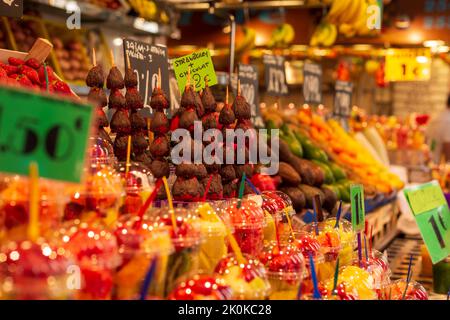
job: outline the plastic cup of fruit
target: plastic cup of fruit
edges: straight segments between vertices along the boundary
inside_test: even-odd
[[[419,283],[413,280],[407,285],[406,279],[400,279],[393,282],[389,285],[385,287],[384,294],[384,299],[387,300],[428,300],[428,295],[426,289]],[[405,291],[406,286],[407,287],[406,294]]]
[[[64,210],[64,215],[63,220],[68,221],[76,219],[82,219],[86,214],[95,213],[104,220],[107,225],[112,225],[117,219],[122,196],[124,192],[122,186],[120,178],[116,171],[111,167],[107,165],[92,165],[84,171],[85,179],[83,184],[68,184],[65,189],[65,193],[69,199],[66,204]]]
[[[201,274],[197,274],[179,282],[170,294],[168,298],[171,300],[230,300],[232,297],[232,290],[230,286],[228,286],[222,278],[216,276]]]
[[[112,298],[114,273],[116,269],[121,263],[121,257],[119,253],[116,237],[101,224],[97,222],[86,223],[75,220],[66,224],[58,230],[55,236],[61,240],[61,245],[64,249],[69,251],[76,260],[77,265],[80,267],[82,278],[81,288],[77,292],[76,299],[87,300],[103,300]]]
[[[234,231],[233,234],[242,252],[257,257],[262,251],[264,244],[264,229],[266,221],[264,213],[260,206],[255,201],[248,199],[233,199],[230,204],[228,202],[224,212],[230,217],[231,225]]]
[[[176,281],[182,276],[188,273],[196,273],[199,268],[199,257],[200,247],[202,240],[200,220],[195,210],[182,207],[178,207],[174,209],[174,214],[176,227],[173,226],[172,215],[167,207],[151,209],[147,217],[151,227],[156,229],[161,228],[168,231],[171,238],[174,249],[173,253],[169,256],[167,270],[168,270],[164,288],[166,297],[176,284]]]
[[[124,187],[125,193],[122,200],[122,205],[120,209],[120,214],[136,214],[144,202],[154,189],[155,185],[155,180],[153,175],[147,167],[137,162],[131,162],[129,166],[128,174],[126,174],[126,162],[121,162],[117,165],[116,169],[120,176]]]
[[[271,290],[270,283],[268,279],[266,270],[261,262],[257,259],[249,255],[244,254],[245,263],[240,263],[233,252],[222,259],[218,264],[215,271],[224,282],[224,284],[230,286],[233,292],[233,299],[238,300],[264,300],[268,298]]]
[[[71,259],[67,251],[60,247],[55,246],[44,239],[40,238],[35,242],[25,240],[17,242],[14,241],[6,243],[0,248],[0,284],[0,299],[29,300],[54,300],[59,299],[64,300],[73,298],[76,287],[71,288],[68,284],[72,283],[76,285],[78,279],[71,279],[68,277],[76,277],[76,274],[72,274],[70,270],[76,270],[76,266]]]
[[[117,158],[115,156],[113,147],[110,142],[106,141],[106,140],[99,137],[89,137],[89,143],[90,147],[88,151],[89,159],[91,166],[102,166],[106,165],[111,166],[115,166],[117,162]]]
[[[270,283],[271,287],[270,300],[295,300],[296,298],[306,270],[304,258],[299,248],[293,244],[286,243],[278,245],[276,242],[272,242],[265,247],[263,252],[260,256],[260,261],[265,265]]]
[[[173,251],[173,245],[168,231],[163,228],[155,228],[145,219],[141,220],[138,216],[125,215],[120,218],[116,225],[114,233],[117,239],[118,245],[118,251],[121,257],[121,264],[117,267],[114,280],[115,282],[115,299],[138,299],[143,282],[151,264],[156,263],[156,267],[149,290],[147,294],[154,298],[164,298],[164,285],[167,273],[168,258]]]
[[[359,297],[357,291],[353,288],[349,286],[344,282],[339,282],[336,287],[334,291],[333,288],[329,289],[329,287],[324,287],[323,283],[319,283],[319,290],[323,298],[323,300],[359,300]]]
[[[374,288],[376,291],[379,299],[381,299],[385,290],[383,289],[391,283],[390,278],[391,272],[388,261],[386,256],[377,250],[373,250],[371,255],[369,255],[367,261],[364,257],[360,262],[357,256],[353,260],[352,265],[361,267],[362,268],[370,273],[373,279],[374,283]]]
[[[262,207],[264,211],[270,213],[274,222],[276,225],[276,230],[279,234],[283,234],[291,232],[291,227],[288,222],[292,221],[292,218],[296,213],[293,207],[292,202],[288,195],[282,192],[278,191],[264,191],[261,195],[263,202]]]
[[[361,300],[376,300],[378,297],[375,287],[374,279],[370,273],[366,270],[357,266],[345,266],[340,269],[338,277],[338,286],[344,284],[345,286],[345,292],[352,294],[359,298]],[[333,287],[334,283],[334,276],[322,282],[324,283],[324,287],[328,292],[332,292]]]
[[[2,183],[4,187],[0,193],[0,230],[3,230],[3,235],[0,235],[0,241],[3,237],[9,240],[22,240],[26,238],[26,235],[29,218],[29,201],[30,197],[29,190],[29,182],[28,178],[17,176],[4,175],[2,178]],[[64,200],[58,191],[62,184],[55,182],[50,182],[44,179],[39,179],[39,225],[42,235],[49,230],[54,230],[60,223],[62,216]]]
[[[341,246],[339,253],[340,266],[351,265],[352,261],[354,250],[357,246],[356,235],[353,230],[352,225],[349,221],[343,219],[339,221],[339,226],[338,230]],[[336,221],[333,217],[329,219],[326,219],[323,223],[325,226],[325,230],[334,229]]]

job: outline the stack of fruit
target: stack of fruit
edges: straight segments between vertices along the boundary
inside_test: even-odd
[[[77,39],[75,38],[65,43],[58,37],[56,36],[51,39],[54,46],[55,54],[61,69],[63,75],[66,80],[71,81],[80,81],[84,80],[89,69],[87,58],[85,50],[85,46]]]
[[[34,43],[39,36],[38,31],[40,28],[38,21],[28,19],[18,20],[10,18],[8,21],[12,32],[14,34],[14,38],[17,45],[17,50],[24,52],[28,52],[31,48]]]

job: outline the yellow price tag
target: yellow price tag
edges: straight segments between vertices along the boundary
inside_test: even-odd
[[[386,81],[392,82],[401,81],[426,81],[430,79],[431,59],[431,53],[429,49],[420,48],[422,49],[387,49],[385,68],[385,75]]]

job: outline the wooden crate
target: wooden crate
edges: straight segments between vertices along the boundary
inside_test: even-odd
[[[374,248],[382,250],[396,235],[398,233],[397,228],[397,224],[400,213],[397,206],[396,200],[377,209],[373,212],[367,215],[366,214],[366,219],[371,226],[373,226],[373,238],[372,240]]]

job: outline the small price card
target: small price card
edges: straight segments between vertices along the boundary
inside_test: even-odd
[[[438,182],[434,181],[418,186],[404,189],[404,193],[410,207],[415,217],[423,239],[431,257],[433,264],[445,259],[450,253],[450,211],[448,205]]]
[[[363,231],[365,227],[365,215],[364,194],[364,190],[362,185],[358,184],[359,185],[352,185],[350,189],[351,203],[351,217],[353,229],[357,232]]]

